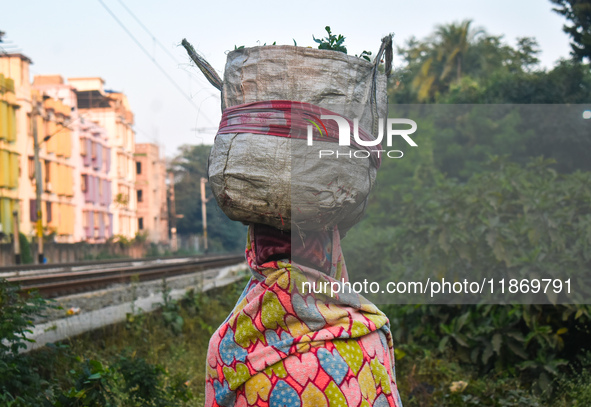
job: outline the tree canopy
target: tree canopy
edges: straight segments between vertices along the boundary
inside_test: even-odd
[[[552,10],[566,17],[571,23],[571,25],[564,25],[563,29],[572,39],[571,45],[573,57],[580,61],[586,60],[591,61],[591,0],[551,0],[557,7]]]
[[[177,221],[177,229],[179,234],[190,234],[203,235],[200,187],[201,176],[207,178],[208,157],[212,146],[208,145],[185,145],[179,148],[178,156],[172,161],[172,169],[175,175],[176,213],[184,216]],[[242,251],[245,245],[245,227],[241,223],[229,220],[219,207],[213,198],[207,202],[207,216],[209,245],[213,251]],[[212,195],[211,191],[208,186],[206,189],[208,197]]]

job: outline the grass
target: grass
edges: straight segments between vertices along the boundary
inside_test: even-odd
[[[129,315],[126,323],[114,325],[83,334],[66,342],[42,349],[31,354],[37,366],[49,366],[40,373],[48,380],[57,380],[59,388],[64,392],[73,385],[84,361],[90,360],[100,361],[106,368],[118,366],[122,357],[138,361],[144,360],[153,366],[160,366],[163,370],[160,386],[164,389],[181,379],[191,396],[189,400],[178,403],[183,406],[202,406],[204,401],[205,365],[207,349],[210,337],[231,311],[246,282],[242,281],[231,285],[215,289],[203,294],[189,293],[179,302],[167,301],[162,309],[149,314]],[[117,401],[116,405],[141,405],[129,400],[121,389],[113,389],[113,393]],[[178,322],[178,317],[182,318],[182,328],[180,332],[172,326],[166,314],[173,316],[172,320]]]

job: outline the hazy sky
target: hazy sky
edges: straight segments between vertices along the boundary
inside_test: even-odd
[[[219,3],[194,1],[110,0],[76,0],[44,1],[4,1],[0,9],[0,31],[6,31],[5,40],[33,60],[31,75],[60,74],[65,78],[80,76],[100,76],[106,81],[105,88],[126,92],[136,118],[137,142],[158,142],[168,157],[173,156],[181,144],[212,143],[220,116],[220,95],[190,63],[183,48],[178,46],[185,36],[222,75],[227,52],[237,45],[252,46],[265,43],[292,44],[294,39],[302,46],[314,45],[312,35],[323,38],[325,25],[330,25],[334,33],[345,35],[349,54],[358,54],[364,50],[377,51],[381,37],[390,32],[395,33],[395,45],[401,45],[412,36],[422,38],[433,32],[434,25],[472,19],[475,26],[485,28],[490,34],[503,35],[506,42],[514,46],[516,37],[534,36],[542,49],[542,66],[551,67],[558,58],[569,56],[568,37],[561,31],[565,20],[551,10],[553,4],[544,0],[481,0],[377,1],[355,2],[342,0],[338,2],[300,1],[291,3],[274,1],[223,1]],[[145,54],[103,6],[102,1],[142,45],[150,56]],[[150,58],[155,60],[176,83],[171,83]],[[125,7],[129,9],[154,36],[150,36]],[[395,66],[401,63],[395,54]]]

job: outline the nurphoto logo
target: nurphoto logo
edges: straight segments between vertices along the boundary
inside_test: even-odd
[[[307,128],[307,146],[313,146],[313,125],[317,129],[321,136],[325,136],[328,132],[326,127],[322,120],[333,120],[338,124],[339,146],[351,146],[351,133],[356,145],[364,147],[374,147],[380,145],[384,137],[384,132],[386,132],[386,145],[392,148],[392,141],[394,136],[400,136],[412,147],[419,147],[410,136],[417,131],[417,123],[411,119],[397,118],[388,118],[384,127],[384,119],[378,119],[378,136],[374,139],[362,139],[359,134],[359,118],[353,118],[353,127],[347,119],[338,115],[322,115],[316,121],[308,120],[311,124]],[[343,153],[336,150],[319,150],[319,157],[335,155],[338,157],[343,155],[350,158],[369,158],[372,153],[377,155],[380,159],[382,152],[390,158],[400,158],[404,155],[402,151],[398,150],[380,150],[370,149],[357,150],[353,152]],[[396,125],[408,125],[411,127],[405,129],[395,128]]]

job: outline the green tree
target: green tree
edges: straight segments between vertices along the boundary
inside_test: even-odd
[[[403,142],[392,147],[404,150],[403,160],[383,160],[365,219],[348,233],[342,244],[351,279],[379,281],[420,281],[422,276],[490,278],[493,274],[522,276],[532,272],[554,277],[560,271],[581,287],[590,264],[589,247],[590,164],[587,153],[591,147],[587,121],[581,118],[582,104],[591,102],[591,69],[577,60],[562,60],[549,70],[538,67],[539,48],[534,38],[518,38],[516,45],[509,45],[499,36],[482,33],[458,42],[461,23],[437,31],[425,40],[411,39],[399,52],[404,61],[389,86],[390,117],[418,118],[419,129],[413,137],[420,148],[410,148]],[[453,357],[484,370],[519,376],[529,384],[548,385],[568,361],[573,372],[579,369],[578,359],[588,346],[591,309],[583,305],[479,305],[394,305],[385,307],[397,342],[440,355],[452,350]],[[491,154],[505,157],[488,164]],[[541,155],[556,161],[535,158]]]
[[[584,59],[591,60],[591,0],[552,0],[550,1],[558,7],[552,9],[556,12],[566,17],[572,24],[563,26],[563,31],[569,35],[572,39],[571,45],[573,57],[582,62]]]
[[[455,76],[456,80],[461,80],[463,60],[467,52],[470,45],[478,35],[484,31],[471,29],[472,20],[467,20],[459,24],[442,25],[438,27],[435,33],[437,37],[441,38],[441,44],[443,47],[439,49],[439,59],[444,61],[443,70],[440,75],[440,79],[444,80],[455,71]]]
[[[477,99],[486,87],[489,78],[501,74],[505,75],[534,72],[539,61],[537,57],[540,51],[535,39],[528,37],[517,38],[517,43],[515,47],[507,45],[500,36],[490,35],[483,29],[472,28],[471,21],[467,20],[463,22],[437,26],[433,34],[421,42],[412,37],[403,48],[398,48],[398,52],[406,63],[404,67],[398,69],[390,89],[390,100],[394,103],[478,103]],[[448,100],[449,93],[453,93],[453,98]]]
[[[175,175],[176,213],[184,216],[177,221],[177,229],[180,234],[194,234],[201,235],[203,231],[201,204],[200,183],[201,176],[207,178],[207,170],[209,154],[211,149],[211,145],[184,145],[179,148],[179,153],[172,163],[172,169]],[[245,242],[245,227],[240,223],[229,220],[216,203],[215,199],[211,199],[207,204],[207,218],[209,243],[212,250],[239,251],[243,249]],[[206,190],[208,197],[213,194],[208,186]]]
[[[425,40],[420,42],[413,38],[407,44],[406,48],[400,48],[399,53],[409,64],[404,69],[410,72],[411,76],[406,78],[417,102],[433,102],[448,91],[450,87],[461,82],[465,77],[478,78],[505,65],[507,61],[515,60],[516,51],[501,43],[501,37],[488,35],[484,29],[473,28],[471,19],[463,22],[437,26],[434,33]]]
[[[539,69],[538,62],[539,48],[534,38],[518,38],[514,47],[502,42],[502,36],[489,35],[483,30],[473,31],[468,22],[439,26],[430,37],[422,41],[411,39],[405,48],[398,50],[407,64],[398,70],[398,75],[389,88],[390,103],[398,110],[391,117],[411,117],[413,107],[404,105],[420,103],[436,104],[440,107],[423,108],[419,115],[420,119],[421,150],[430,149],[431,153],[428,161],[412,160],[414,164],[431,165],[450,176],[465,180],[472,174],[483,170],[482,165],[490,154],[508,155],[513,162],[525,163],[531,157],[542,155],[556,160],[555,168],[561,172],[571,172],[577,169],[591,170],[591,165],[585,153],[591,148],[588,136],[581,129],[580,115],[569,122],[558,116],[559,107],[548,116],[549,109],[529,109],[522,106],[508,107],[503,112],[503,108],[493,108],[497,113],[475,107],[446,110],[441,105],[510,104],[582,104],[591,102],[591,71],[588,66],[575,60],[562,60],[549,70]],[[405,163],[396,165],[398,171],[408,167]],[[417,153],[411,151],[406,159]],[[423,159],[430,155],[423,153]]]
[[[417,74],[413,80],[412,85],[417,91],[417,97],[419,101],[425,101],[435,92],[440,91],[451,83],[454,79],[459,81],[462,76],[463,61],[470,46],[483,31],[471,29],[471,20],[467,20],[460,23],[455,23],[438,26],[430,43],[427,47],[422,49],[427,51],[426,57],[422,62]]]

